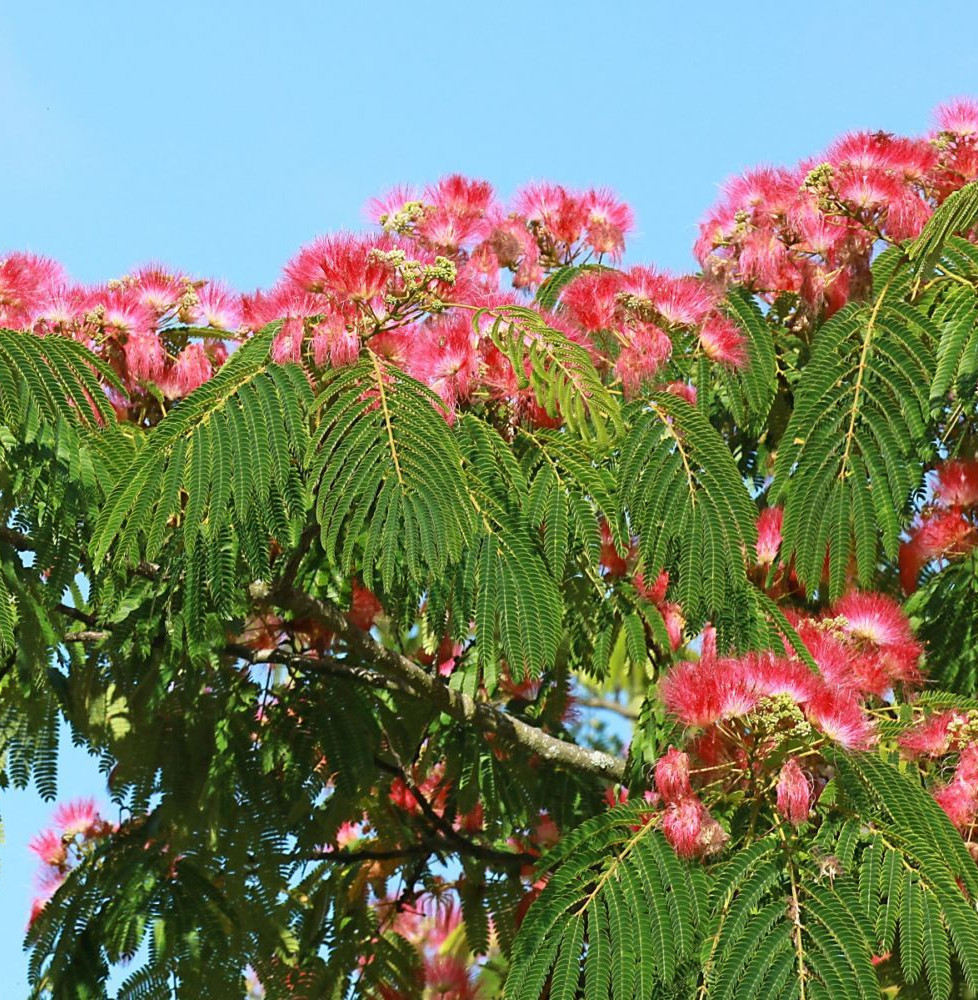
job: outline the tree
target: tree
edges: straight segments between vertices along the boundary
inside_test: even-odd
[[[54,262],[19,253],[0,261],[0,656],[2,781],[55,797],[58,726],[97,757],[122,820],[112,823],[87,802],[66,803],[33,845],[47,878],[30,920],[31,974],[39,997],[104,997],[112,967],[123,966],[118,996],[411,997],[878,997],[886,986],[942,998],[978,989],[978,713],[973,595],[978,587],[978,247],[978,104],[942,107],[930,138],[850,134],[798,169],[760,170],[735,181],[702,226],[695,277],[620,265],[632,213],[609,193],[531,184],[504,210],[487,183],[451,176],[417,194],[401,189],[373,206],[378,233],[324,237],[298,252],[273,290],[240,297],[218,283],[150,267],[95,289],[75,286]],[[612,729],[586,726],[581,708],[596,705],[633,722],[626,750]]]

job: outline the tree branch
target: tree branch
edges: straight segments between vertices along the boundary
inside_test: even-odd
[[[596,776],[609,781],[620,781],[624,775],[624,761],[597,750],[590,750],[552,736],[523,721],[451,688],[406,657],[379,644],[366,632],[350,624],[345,615],[333,605],[293,589],[289,583],[283,582],[272,590],[268,599],[297,617],[314,619],[341,638],[354,658],[387,678],[394,679],[409,687],[414,694],[429,701],[431,705],[454,719],[495,735],[503,742],[537,756],[545,762]]]

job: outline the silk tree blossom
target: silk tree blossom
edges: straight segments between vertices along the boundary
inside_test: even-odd
[[[811,791],[808,780],[795,758],[791,756],[782,767],[777,786],[777,810],[791,824],[798,826],[808,820],[811,807]]]
[[[915,590],[921,571],[929,564],[962,556],[971,551],[978,541],[978,461],[973,458],[957,458],[943,463],[934,470],[933,481],[934,502],[923,509],[908,533],[909,537],[900,545],[899,562],[901,582],[905,593],[910,594]]]
[[[29,924],[33,922],[70,872],[88,857],[100,839],[114,832],[117,827],[100,817],[93,799],[78,799],[59,805],[54,814],[52,826],[36,835],[29,844],[30,849],[38,858],[41,865],[35,877],[40,891],[30,907]]]
[[[758,539],[756,549],[758,565],[766,567],[772,565],[776,561],[782,539],[783,508],[776,506],[764,508],[759,514],[757,522]]]
[[[747,655],[738,659],[702,659],[697,662],[680,663],[670,671],[660,686],[661,695],[668,710],[687,726],[704,727],[733,720],[742,720],[759,710],[765,710],[771,699],[784,698],[799,709],[798,722],[805,720],[828,739],[848,749],[866,749],[875,739],[874,725],[855,699],[844,689],[834,688],[800,662],[762,653]]]
[[[655,781],[656,787],[663,800],[669,803],[674,803],[693,793],[689,775],[689,755],[671,746],[666,754],[658,761],[655,767]]]

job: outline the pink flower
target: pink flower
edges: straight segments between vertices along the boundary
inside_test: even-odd
[[[978,136],[978,101],[970,98],[957,98],[938,106],[933,113],[934,120],[938,130],[969,138]]]
[[[788,758],[782,768],[777,787],[777,808],[779,813],[793,825],[798,826],[807,821],[811,805],[811,793],[808,781],[798,764],[795,758]]]
[[[176,307],[177,303],[185,289],[186,279],[159,264],[150,264],[140,267],[135,273],[136,289],[140,303],[150,309],[158,318]]]
[[[197,291],[198,304],[195,310],[198,322],[215,329],[227,331],[237,330],[242,321],[242,308],[240,295],[231,291],[227,286],[219,282],[210,281]]]
[[[65,837],[89,836],[101,822],[93,799],[87,798],[75,800],[59,805],[54,814],[54,822],[61,827],[62,833]]]
[[[621,274],[613,271],[589,271],[578,276],[564,289],[561,301],[566,314],[588,334],[612,328],[616,322],[616,313],[618,309],[617,295],[621,289]]]
[[[53,867],[63,866],[67,858],[66,847],[61,835],[52,829],[42,831],[29,842],[29,849],[40,859],[43,864]]]
[[[950,506],[970,506],[978,504],[978,459],[953,459],[945,462],[936,471],[936,479],[935,494],[940,501]]]
[[[47,299],[53,290],[68,283],[67,276],[58,262],[29,253],[15,252],[0,260],[0,326],[18,329],[29,325],[30,317]]]
[[[156,381],[162,376],[165,358],[163,347],[156,332],[133,332],[126,338],[123,348],[129,378],[133,381]]]
[[[912,758],[923,756],[934,757],[947,753],[953,748],[952,731],[968,723],[968,715],[963,712],[954,710],[945,712],[931,714],[919,723],[903,732],[898,739],[899,746],[905,755]]]
[[[701,853],[701,837],[707,812],[701,801],[693,796],[688,796],[677,801],[669,803],[662,817],[662,833],[680,857],[691,858]]]
[[[592,189],[585,195],[584,200],[587,217],[587,242],[598,255],[609,255],[615,260],[619,259],[625,248],[625,238],[630,232],[633,226],[633,215],[629,206],[615,197],[611,192],[604,189]]]
[[[874,742],[876,737],[874,725],[855,699],[841,691],[836,692],[826,688],[814,696],[805,706],[805,712],[810,722],[832,740],[847,749],[852,750],[868,749]]]
[[[692,794],[689,773],[689,758],[687,754],[678,750],[674,747],[670,747],[666,754],[658,760],[655,770],[656,789],[667,803],[674,803]]]
[[[978,803],[974,787],[955,777],[949,784],[935,788],[932,795],[948,816],[954,826],[962,831],[973,824],[978,814]]]
[[[383,606],[377,597],[367,588],[361,585],[357,580],[352,580],[351,605],[350,609],[347,613],[347,618],[350,623],[361,630],[370,630],[378,614],[383,613]]]
[[[461,312],[453,312],[441,316],[429,323],[422,325],[409,344],[408,371],[412,376],[432,388],[444,401],[449,408],[453,408],[460,402],[468,399],[478,378],[480,359],[477,349],[478,337],[473,330],[469,317]]]
[[[335,844],[338,849],[344,849],[360,841],[364,837],[363,824],[356,822],[346,821],[340,825],[334,838]]]
[[[159,382],[166,396],[173,399],[187,396],[211,377],[213,369],[203,344],[192,341],[183,349],[170,370]]]
[[[390,264],[378,258],[372,251],[394,249],[398,244],[388,236],[365,237],[342,233],[318,238],[301,250],[286,266],[286,275],[297,290],[329,294],[338,302],[368,302],[381,296],[394,274]]]
[[[664,332],[650,323],[642,323],[640,327],[635,331],[629,344],[622,349],[614,366],[614,372],[621,381],[623,389],[628,395],[635,395],[644,383],[654,378],[669,359],[672,352],[672,342]]]
[[[756,549],[758,566],[771,566],[776,559],[782,540],[783,509],[777,506],[764,508],[760,513],[757,522],[758,539]]]
[[[717,313],[712,313],[699,329],[699,341],[707,357],[712,361],[734,368],[742,367],[747,361],[744,336],[736,323]]]

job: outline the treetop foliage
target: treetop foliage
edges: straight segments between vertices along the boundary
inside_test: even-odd
[[[504,206],[487,183],[452,175],[420,191],[400,189],[372,204],[373,232],[322,236],[298,252],[273,288],[241,296],[222,284],[151,265],[97,287],[76,286],[55,262],[20,252],[0,259],[0,782],[56,798],[59,731],[96,756],[113,806],[68,800],[32,844],[43,874],[26,936],[36,997],[118,997],[250,997],[779,998],[963,997],[978,989],[978,673],[975,607],[978,573],[978,103],[960,100],[938,109],[930,136],[850,133],[798,168],[758,169],[732,181],[701,227],[695,276],[622,263],[632,212],[610,192],[531,183]]]

